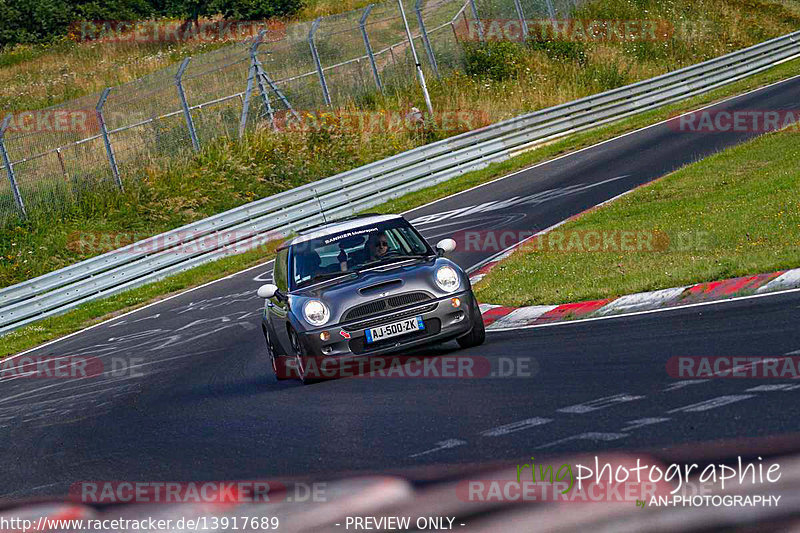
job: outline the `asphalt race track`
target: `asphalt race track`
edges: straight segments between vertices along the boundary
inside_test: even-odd
[[[458,352],[456,342],[420,352],[420,356],[469,355],[490,365],[492,374],[471,378],[348,378],[308,386],[274,381],[259,326],[262,303],[254,291],[271,276],[269,263],[153,305],[36,350],[31,355],[72,355],[101,357],[109,371],[100,377],[82,379],[0,379],[0,438],[4,454],[0,499],[65,494],[74,482],[96,480],[180,481],[249,479],[348,472],[383,471],[423,465],[510,460],[528,456],[599,450],[658,448],[674,444],[792,433],[800,410],[794,383],[746,379],[678,381],[666,374],[666,360],[677,355],[777,356],[800,351],[800,293],[796,292],[641,315],[488,334],[485,346]],[[530,234],[719,150],[750,138],[754,133],[688,133],[660,124],[524,171],[497,182],[434,203],[406,214],[431,241],[466,230]],[[719,104],[722,109],[798,110],[800,77]],[[451,256],[465,268],[473,267],[500,249],[458,250]]]

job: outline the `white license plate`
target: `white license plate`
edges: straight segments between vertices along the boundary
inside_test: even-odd
[[[367,343],[371,343],[417,331],[424,330],[425,326],[421,316],[407,318],[401,321],[385,325],[379,327],[366,329],[365,332]]]

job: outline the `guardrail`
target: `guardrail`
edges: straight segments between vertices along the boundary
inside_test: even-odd
[[[748,48],[647,80],[511,119],[421,147],[239,207],[4,289],[0,290],[0,333],[5,333],[40,319],[62,313],[85,303],[154,281],[207,262],[244,251],[264,241],[322,220],[321,209],[328,219],[353,214],[401,195],[445,181],[467,172],[480,169],[551,139],[597,126],[699,94],[764,70],[778,63],[800,56],[800,32],[795,32]]]

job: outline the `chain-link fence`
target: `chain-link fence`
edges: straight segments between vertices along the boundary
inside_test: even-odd
[[[0,225],[37,213],[49,214],[73,202],[91,202],[96,193],[124,188],[127,181],[137,179],[143,166],[193,153],[218,136],[239,137],[258,124],[275,124],[276,117],[302,110],[361,103],[363,99],[413,83],[416,72],[398,0],[391,0],[361,9],[318,19],[312,22],[265,28],[258,37],[184,60],[181,64],[133,81],[45,109],[6,117],[0,132]],[[402,0],[415,49],[426,76],[439,77],[463,67],[464,39],[484,40],[478,19],[516,19],[524,29],[526,20],[567,16],[578,0]]]

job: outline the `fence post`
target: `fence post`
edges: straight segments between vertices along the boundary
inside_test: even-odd
[[[417,18],[424,46],[432,68],[434,73],[437,78],[440,78],[438,67],[424,23],[421,11],[421,4],[422,0],[416,0],[414,8]]]
[[[4,136],[13,115],[9,114],[4,119],[0,128],[0,151],[13,194],[14,200],[23,218],[27,218],[27,215],[23,200],[18,187],[12,165],[6,149]]]
[[[475,19],[478,32],[481,42],[486,42],[483,29],[482,22],[479,16],[476,4],[476,0],[470,0],[470,6],[473,16]]]
[[[527,40],[528,36],[528,27],[525,18],[522,6],[520,0],[514,0],[514,3],[518,18],[519,18],[521,25],[523,40]]]
[[[549,16],[552,21],[555,21],[556,17],[556,13],[554,5],[552,1],[553,0],[545,0],[546,2]]]
[[[257,57],[258,50],[258,46],[262,41],[266,30],[261,30],[250,49],[251,59],[251,75],[255,75],[264,107],[270,119],[271,126],[275,129],[274,113],[268,94],[264,86],[261,74],[260,63]],[[248,91],[252,92],[252,78],[248,77]]]
[[[251,46],[251,64],[249,69],[245,94],[243,100],[243,107],[239,127],[238,135],[240,139],[243,137],[247,121],[254,79],[257,74],[256,61],[255,53],[257,48],[261,41],[264,31],[263,29],[258,35]]]
[[[407,20],[403,4],[403,0],[398,0],[398,4],[412,54],[416,68],[417,74],[430,117],[433,117],[433,110],[424,75],[417,55],[412,36]]]
[[[190,109],[188,105],[184,90],[182,84],[182,77],[192,57],[186,57],[179,67],[178,71],[175,76],[175,81],[189,133],[194,151],[198,152],[200,148],[193,121]]]
[[[96,112],[98,121],[112,172],[115,182],[120,190],[124,190],[124,188],[119,173],[116,161],[103,115],[103,108],[107,98],[112,88],[109,87],[104,89],[96,106]]]
[[[359,24],[365,46],[370,62],[371,68],[376,85],[381,92],[383,92],[383,88],[377,67],[374,55],[370,42],[366,28],[366,21],[374,6],[374,4],[369,4],[365,9],[360,19]]]
[[[331,101],[322,67],[314,40],[314,35],[317,30],[322,17],[319,17],[313,21],[308,36],[308,40],[310,48],[319,78],[323,94],[324,101],[327,106],[331,106]]]
[[[255,75],[258,76],[260,87],[264,80],[273,92],[274,92],[284,105],[293,115],[299,122],[300,118],[287,98],[266,72],[257,55],[257,48],[263,41],[263,36],[267,30],[261,30],[257,39],[252,49],[252,58],[255,69]]]

